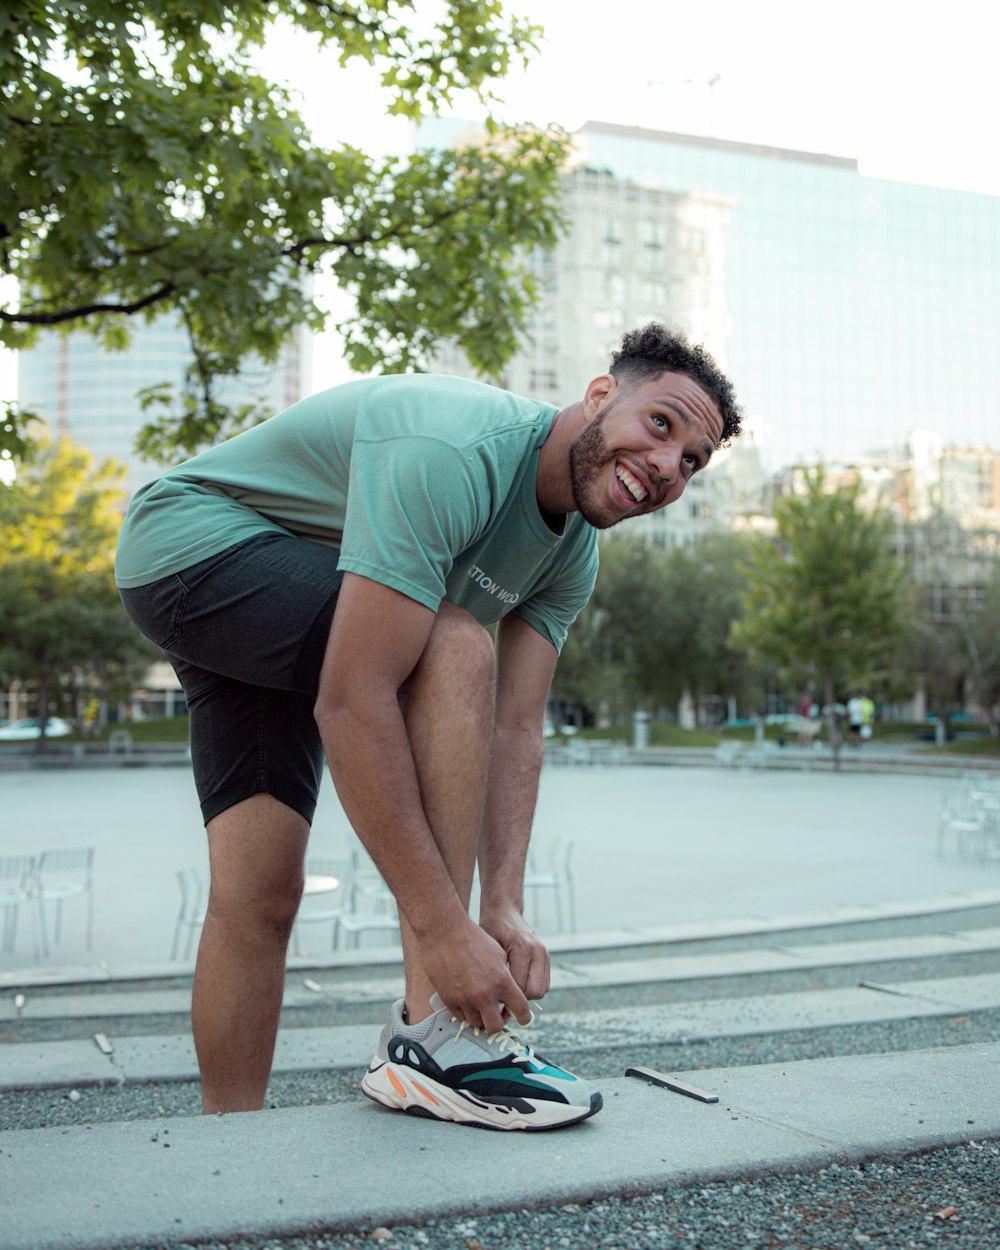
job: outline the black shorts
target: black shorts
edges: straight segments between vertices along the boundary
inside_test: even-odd
[[[313,710],[329,631],[343,575],[338,570],[339,550],[282,533],[265,533],[240,543],[189,568],[145,586],[119,590],[125,609],[137,627],[166,653],[183,687],[189,710],[193,770],[205,822],[255,793],[267,792],[312,822],[325,760]]]

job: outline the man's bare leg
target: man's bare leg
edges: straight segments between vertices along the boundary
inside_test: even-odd
[[[254,1110],[263,1107],[282,1003],[287,946],[303,887],[303,864],[310,826],[299,814],[264,792],[225,810],[207,825],[211,868],[210,895],[198,953],[192,1005],[192,1022],[201,1075],[204,1113]]]
[[[468,909],[476,860],[483,809],[494,712],[495,659],[491,637],[469,614],[445,602],[441,606],[426,650],[400,697],[417,772],[424,812],[458,894]],[[434,989],[424,970],[416,940],[403,915],[400,919],[406,980],[405,1003],[408,1021],[422,1021],[431,1011],[429,1000]]]

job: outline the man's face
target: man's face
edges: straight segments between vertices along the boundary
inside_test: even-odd
[[[577,508],[591,525],[605,529],[629,517],[651,513],[678,499],[690,477],[707,464],[721,437],[723,424],[718,408],[696,381],[684,374],[666,372],[632,387],[613,383],[607,400],[569,447],[573,495]]]

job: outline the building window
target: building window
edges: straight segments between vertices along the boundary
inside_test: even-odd
[[[644,304],[651,307],[664,306],[667,301],[667,288],[663,282],[647,279],[642,279],[639,284],[640,301]]]
[[[620,273],[612,272],[607,274],[605,282],[605,292],[608,303],[619,307],[625,303],[627,288],[624,276]]]
[[[624,225],[622,219],[616,216],[604,216],[601,223],[601,238],[604,243],[621,245],[624,240]]]
[[[640,242],[646,248],[658,250],[665,248],[667,239],[666,222],[647,218],[640,221],[639,228]]]

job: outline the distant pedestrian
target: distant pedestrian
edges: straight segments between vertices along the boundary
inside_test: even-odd
[[[855,694],[847,702],[847,712],[849,740],[856,746],[860,746],[862,739],[862,728],[864,717],[864,698],[859,694]]]
[[[864,695],[861,700],[862,706],[861,712],[862,716],[860,732],[860,736],[862,741],[870,740],[873,734],[873,728],[875,717],[875,705],[872,699],[868,695]]]

